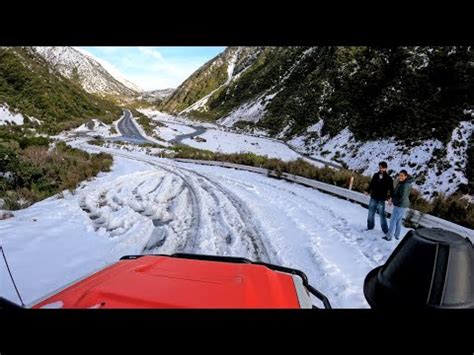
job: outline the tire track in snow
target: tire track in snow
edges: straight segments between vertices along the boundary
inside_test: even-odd
[[[343,306],[338,304],[337,300],[356,297],[360,298],[360,303],[364,305],[364,300],[359,293],[359,287],[363,280],[358,280],[362,270],[369,270],[378,265],[378,258],[374,255],[375,249],[367,248],[358,242],[357,231],[352,228],[346,218],[329,206],[305,195],[296,190],[283,189],[277,181],[266,181],[260,178],[255,184],[265,186],[273,190],[280,190],[279,197],[272,202],[284,211],[288,223],[292,225],[291,229],[293,234],[294,245],[298,245],[299,261],[292,258],[285,260],[283,264],[305,270],[316,287],[321,289],[333,302],[335,306]],[[254,188],[236,179],[225,176],[219,176],[230,184],[251,192]],[[263,189],[261,193],[265,194],[267,190]],[[283,259],[287,258],[284,254]]]
[[[114,155],[146,163],[154,167],[159,171],[166,171],[169,175],[177,177],[186,191],[189,208],[181,215],[174,215],[175,219],[157,226],[144,246],[142,251],[155,253],[162,252],[168,253],[177,252],[204,253],[210,254],[242,256],[257,261],[270,262],[280,264],[279,258],[259,222],[253,217],[251,211],[240,198],[217,182],[192,170],[168,163],[147,159],[141,159],[124,154],[110,152]],[[162,204],[168,202],[167,209],[182,208],[183,198],[175,194],[171,197],[171,201],[164,201],[156,195],[150,200],[155,204]],[[191,214],[189,228],[184,228],[177,223],[177,219],[186,221],[186,215]],[[132,209],[137,213],[145,213],[132,204]],[[132,193],[138,194],[139,186],[132,189]],[[136,202],[144,202],[144,197]],[[97,146],[93,148],[102,151]],[[162,184],[155,190],[160,190]],[[183,231],[187,236],[182,236]]]
[[[269,254],[268,247],[262,242],[261,231],[255,220],[253,220],[251,212],[239,198],[216,182],[211,180],[207,177],[192,170],[161,162],[147,162],[160,169],[163,169],[172,174],[178,175],[190,189],[195,197],[200,197],[199,206],[204,205],[199,209],[203,211],[206,206],[206,215],[201,218],[208,217],[209,221],[203,230],[212,229],[211,233],[213,238],[206,238],[212,236],[201,236],[197,232],[193,240],[193,248],[189,251],[194,252],[215,253],[221,255],[236,255],[243,256],[239,253],[235,254],[234,251],[235,244],[238,242],[247,249],[245,256],[257,261],[276,262],[276,253]],[[202,202],[209,198],[213,203],[207,205]],[[209,248],[209,243],[213,243],[213,248]]]
[[[363,279],[367,272],[380,263],[377,255],[389,255],[393,245],[376,242],[380,233],[363,233],[361,219],[366,213],[357,206],[302,186],[247,173],[226,173],[227,169],[213,169],[165,160],[118,153],[104,149],[96,149],[129,159],[139,161],[154,167],[130,179],[131,174],[119,178],[107,187],[120,193],[106,192],[106,199],[123,204],[116,213],[126,211],[140,216],[136,223],[153,222],[144,238],[136,238],[143,253],[171,253],[181,251],[195,253],[241,256],[248,258],[296,268],[305,271],[313,285],[329,297],[335,307],[366,306],[362,290]],[[114,231],[124,242],[131,238],[135,227],[125,224]],[[152,209],[153,214],[149,217],[134,211],[129,204],[136,207],[143,203]],[[95,191],[89,202],[99,202],[102,191]],[[140,199],[133,197],[132,190]],[[127,200],[130,196],[134,203]],[[102,209],[111,208],[106,205]],[[92,208],[90,212],[98,212]]]
[[[336,211],[326,204],[321,204],[316,200],[307,198],[305,195],[298,194],[293,191],[281,188],[270,182],[261,183],[273,189],[277,189],[283,192],[291,194],[295,198],[287,199],[287,203],[294,204],[296,198],[303,200],[304,202],[313,206],[317,207],[318,211],[322,211],[330,215],[330,220],[336,220],[337,224],[332,224],[329,226],[336,231],[341,243],[350,245],[355,248],[355,254],[358,254],[372,267],[378,266],[382,257],[379,249],[369,249],[362,243],[365,239],[356,236],[356,231],[349,226],[349,223],[343,214],[334,212]],[[310,213],[311,209],[307,209],[304,211],[311,215],[314,220],[319,222],[320,225],[326,229],[328,225],[327,219],[322,218],[320,214]],[[228,179],[235,184],[239,184],[246,188],[247,184],[235,179]]]
[[[219,192],[226,199],[230,202],[230,206],[234,209],[237,214],[238,218],[241,222],[237,227],[240,236],[248,239],[253,250],[253,255],[250,259],[261,261],[272,262],[277,263],[277,253],[272,250],[269,253],[270,246],[264,244],[263,230],[256,220],[252,218],[252,214],[250,210],[240,198],[236,197],[234,193],[231,192],[216,181],[212,181],[206,176],[195,171],[181,167],[178,168],[198,177],[198,180],[201,179],[201,187],[215,200],[215,205],[219,206],[219,198],[216,192]],[[225,216],[219,208],[219,215],[222,220],[229,218],[229,215]],[[236,227],[235,223],[232,227]]]
[[[187,234],[187,238],[183,238],[182,242],[177,246],[176,252],[192,252],[196,249],[197,241],[200,235],[201,217],[201,207],[198,200],[198,195],[195,188],[185,178],[175,171],[169,168],[159,167],[163,170],[180,178],[182,183],[187,189],[188,194],[191,200],[191,225]],[[156,165],[151,163],[147,162],[149,164],[156,167]]]

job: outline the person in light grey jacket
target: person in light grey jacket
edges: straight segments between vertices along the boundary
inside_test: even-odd
[[[411,191],[413,182],[417,179],[409,176],[406,170],[401,170],[398,177],[398,182],[394,189],[394,193],[391,202],[394,206],[392,214],[390,220],[390,224],[389,229],[383,239],[390,241],[393,235],[398,240],[400,236],[401,228],[402,221],[405,215],[406,211],[410,204],[409,196]]]

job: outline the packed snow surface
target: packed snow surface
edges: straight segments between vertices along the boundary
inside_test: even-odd
[[[367,210],[359,205],[295,184],[244,171],[182,163],[147,156],[143,153],[87,146],[90,151],[106,151],[115,155],[113,170],[108,173],[102,173],[93,181],[81,184],[73,194],[65,192],[62,197],[54,196],[15,213],[15,217],[0,222],[0,243],[4,248],[13,274],[25,302],[29,303],[75,280],[117,261],[121,256],[129,254],[183,252],[238,256],[302,269],[308,276],[311,284],[327,295],[334,307],[368,307],[362,292],[364,276],[373,268],[383,263],[395,247],[398,241],[386,242],[380,238],[384,235],[378,228],[369,232],[363,231],[366,223]],[[0,264],[1,295],[15,302],[18,300],[2,260]]]

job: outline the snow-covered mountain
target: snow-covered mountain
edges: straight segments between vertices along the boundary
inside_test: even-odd
[[[176,89],[170,88],[166,89],[162,89],[147,91],[141,92],[140,96],[138,98],[146,101],[150,103],[160,104],[158,103],[160,103],[172,94],[175,90]]]
[[[126,79],[115,69],[103,61],[82,50],[71,47],[34,47],[34,50],[50,63],[63,75],[79,83],[87,92],[107,96],[132,97],[141,91],[137,86]]]

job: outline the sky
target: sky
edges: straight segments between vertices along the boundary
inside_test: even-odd
[[[99,59],[101,64],[113,75],[121,75],[142,89],[147,90],[172,88],[176,88],[196,70],[206,62],[214,57],[225,49],[225,47],[78,47],[77,49],[87,52]]]

